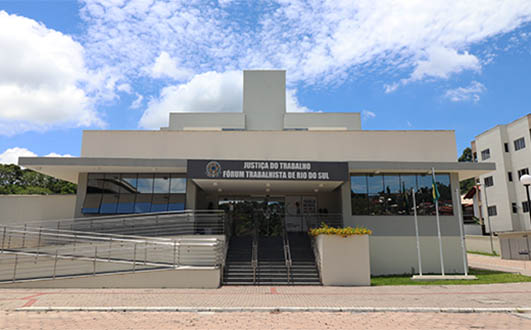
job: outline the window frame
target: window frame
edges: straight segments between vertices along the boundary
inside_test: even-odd
[[[487,206],[487,213],[489,217],[497,216],[497,209],[496,205],[490,205],[492,206]]]
[[[493,176],[489,176],[484,178],[484,183],[485,187],[490,187],[494,186],[494,181]]]
[[[490,159],[491,158],[490,149],[491,148],[488,148],[481,151],[481,157],[483,161],[486,160]]]
[[[525,148],[526,146],[525,140],[524,136],[513,141],[514,145],[515,152],[516,151],[517,151]]]

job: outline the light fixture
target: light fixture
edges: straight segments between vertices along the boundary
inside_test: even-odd
[[[266,183],[266,187],[270,187],[272,185],[270,183]]]
[[[321,183],[320,182],[319,187],[323,187],[324,185],[325,184]]]
[[[529,212],[530,222],[531,220],[531,200],[530,195],[529,188],[531,184],[531,175],[527,174],[525,174],[520,177],[520,181],[524,186],[526,189],[527,198],[528,214]]]
[[[217,182],[213,182],[213,186],[218,186],[218,183]]]
[[[320,190],[316,188],[315,190],[314,188],[314,192],[316,192],[316,193]]]
[[[217,189],[218,192],[222,192],[222,189],[220,188]]]
[[[264,191],[269,192],[272,190],[270,188],[265,188],[267,189]]]

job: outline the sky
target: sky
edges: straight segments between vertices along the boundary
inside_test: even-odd
[[[168,124],[169,112],[242,111],[242,69],[287,69],[287,112],[361,112],[363,130],[455,130],[458,155],[480,133],[497,125],[508,123],[531,112],[531,0],[359,0],[302,1],[292,0],[213,0],[207,1],[111,0],[0,0],[0,163],[16,163],[19,156],[79,156],[83,129],[157,129]]]

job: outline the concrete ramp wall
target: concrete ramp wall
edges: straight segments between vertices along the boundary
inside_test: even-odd
[[[82,276],[78,277],[37,280],[24,281],[8,283],[0,283],[0,288],[218,288],[220,285],[220,268],[181,268],[178,269],[143,271],[115,274],[111,274],[92,276]]]
[[[0,195],[0,224],[5,225],[16,225],[28,222],[43,220],[68,219],[73,218],[74,214],[76,195]]]

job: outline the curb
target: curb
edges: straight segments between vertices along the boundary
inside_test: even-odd
[[[495,307],[491,308],[473,307],[135,307],[123,306],[121,307],[34,307],[18,308],[13,311],[32,312],[196,312],[267,312],[271,313],[280,312],[336,312],[359,313],[386,312],[434,313],[531,313],[531,307]]]

